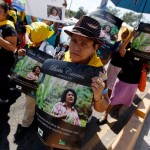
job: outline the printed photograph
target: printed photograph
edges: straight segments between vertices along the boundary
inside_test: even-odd
[[[133,48],[137,50],[139,50],[145,52],[150,52],[150,34],[142,32],[139,32],[135,37],[132,42],[131,48]]]
[[[28,80],[35,82],[39,81],[38,80],[41,69],[41,65],[43,65],[37,61],[33,59],[28,56],[24,56],[23,58],[18,61],[13,71],[13,72],[22,77]]]
[[[51,76],[43,74],[41,74],[39,81],[39,85],[36,96],[37,104],[39,108],[43,110],[43,111],[56,118],[59,118],[68,123],[78,126],[85,127],[89,116],[91,112],[91,105],[92,101],[93,93],[90,87],[88,87],[74,83],[61,79]]]
[[[109,43],[113,44],[117,41],[118,37],[119,28],[115,25],[110,22],[107,21],[107,20],[94,16],[96,17],[92,16],[94,18],[98,20],[101,24],[101,28],[100,37],[103,37],[106,42]]]
[[[47,5],[47,17],[53,20],[57,20],[55,21],[59,20],[62,20],[62,9],[63,8],[50,5]]]

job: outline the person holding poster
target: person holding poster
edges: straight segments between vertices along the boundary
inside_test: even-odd
[[[136,59],[131,51],[125,49],[127,45],[130,41],[137,33],[136,31],[132,31],[132,32],[129,37],[128,40],[124,41],[119,48],[118,53],[122,58],[120,63],[121,71],[118,73],[117,78],[115,82],[113,87],[111,96],[109,100],[109,105],[104,115],[98,120],[98,124],[101,125],[107,123],[108,112],[109,114],[110,110],[111,112],[112,106],[117,105],[123,104],[129,107],[131,106],[132,102],[138,88],[138,85],[140,81],[142,69],[142,67],[144,63],[142,60]],[[119,109],[121,108],[118,108],[115,113],[117,119],[119,116]],[[150,65],[148,64],[146,65],[148,70],[150,69]]]
[[[118,40],[114,45],[112,49],[113,50],[111,54],[111,59],[107,69],[107,74],[108,88],[108,92],[110,98],[112,90],[112,89],[118,74],[119,73],[121,69],[120,64],[122,60],[122,56],[121,58],[118,52],[119,47],[121,44],[121,43],[125,41],[129,38],[132,31],[132,28],[126,25],[127,26],[123,26],[120,30],[119,34],[117,35],[119,35],[119,39]],[[130,44],[128,44],[126,48],[128,49]]]
[[[98,67],[102,67],[103,65],[99,57],[98,58],[96,52],[100,45],[103,44],[103,38],[100,37],[101,26],[99,22],[93,18],[88,16],[82,16],[78,22],[76,24],[72,30],[73,31],[65,30],[64,30],[71,38],[69,49],[65,54],[63,60],[75,63],[79,63],[86,64],[92,66]],[[93,97],[94,107],[96,111],[102,112],[106,109],[106,105],[107,105],[105,100],[102,96],[102,92],[105,86],[104,82],[102,81],[106,81],[106,73],[102,73],[101,71],[100,76],[101,77],[96,77],[92,79],[92,83],[91,85],[94,95]]]
[[[26,28],[27,32],[29,36],[28,47],[30,47],[37,48],[38,51],[38,48],[42,51],[44,51],[45,40],[53,34],[53,30],[50,30],[49,26],[43,22],[34,22],[30,25],[27,25]],[[25,112],[22,120],[22,124],[18,124],[17,130],[14,136],[15,138],[15,142],[19,140],[26,134],[26,132],[30,130],[32,126],[31,126],[34,119],[35,111],[35,99],[30,96],[26,95],[26,97]],[[36,66],[35,70],[37,71],[36,75],[30,72],[30,74],[28,74],[28,78],[33,79],[33,75],[35,80],[36,78],[37,80],[37,73],[39,77],[40,68]],[[22,53],[24,54],[25,49],[19,49],[18,52],[19,54]]]
[[[13,65],[15,61],[14,54],[16,50],[17,40],[17,33],[14,26],[13,22],[7,20],[8,14],[9,9],[7,4],[5,2],[1,1],[0,2],[0,103],[5,103],[9,102],[8,98],[9,88],[9,80],[8,75],[10,74],[10,70]]]
[[[74,106],[76,102],[77,98],[77,94],[76,94],[75,90],[71,89],[66,89],[63,93],[61,97],[61,101],[55,104],[52,109],[52,112],[51,112],[54,117],[62,119],[65,121],[74,125],[80,126],[80,122],[78,114]]]
[[[53,60],[50,59],[44,62],[42,69],[44,78],[41,76],[40,84],[38,89],[36,98],[37,102],[37,107],[36,111],[38,123],[38,133],[42,141],[48,145],[52,148],[56,148],[69,147],[70,149],[74,149],[74,147],[81,147],[81,141],[83,138],[88,121],[91,114],[91,104],[97,112],[101,112],[105,111],[108,104],[104,97],[103,98],[102,92],[105,87],[106,76],[106,72],[100,59],[97,55],[96,52],[99,47],[103,42],[103,38],[100,38],[100,34],[101,26],[99,22],[93,18],[88,16],[82,16],[71,31],[67,30],[64,30],[71,38],[68,51],[64,53],[63,61]],[[61,101],[59,100],[63,92],[64,90],[65,92]],[[77,100],[75,92],[78,93],[78,98]],[[53,91],[57,91],[54,93],[57,95],[53,95]],[[63,141],[64,145],[61,145],[61,141]],[[75,91],[69,89],[68,88],[74,89]],[[91,68],[88,72],[88,68]],[[46,90],[46,95],[42,96],[44,95]],[[88,79],[85,78],[88,77]]]

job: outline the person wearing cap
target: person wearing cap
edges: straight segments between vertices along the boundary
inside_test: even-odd
[[[103,65],[100,59],[97,55],[96,52],[100,45],[103,44],[103,39],[101,38],[100,37],[101,26],[99,22],[93,18],[88,16],[82,16],[78,22],[76,24],[72,30],[73,31],[65,30],[63,31],[69,35],[71,39],[68,51],[64,53],[64,57],[62,58],[63,60],[68,62],[79,63],[88,65],[96,67],[102,67]],[[95,110],[99,112],[101,112],[105,111],[107,103],[107,102],[102,95],[102,92],[105,87],[106,76],[106,72],[104,71],[103,73],[101,72],[99,77],[94,77],[92,80],[91,87],[93,91],[94,95],[93,96],[93,105]]]
[[[44,49],[46,45],[46,54],[47,52],[50,56],[52,54],[49,51],[49,46],[45,40],[49,37],[54,33],[53,30],[50,30],[49,26],[43,22],[34,22],[30,25],[26,25],[26,29],[28,37],[29,38],[28,41],[27,45],[28,47],[39,48],[39,50],[42,50],[42,48]],[[35,99],[27,95],[24,96],[26,97],[25,110],[24,115],[22,120],[22,124],[18,124],[17,130],[14,136],[15,140],[14,142],[16,142],[22,138],[27,132],[28,131],[32,128],[32,123],[34,119],[35,113],[35,103],[36,105]],[[18,52],[18,56],[27,54],[24,52],[27,50],[23,49],[19,49]]]

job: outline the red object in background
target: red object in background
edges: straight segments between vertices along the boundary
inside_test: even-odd
[[[6,3],[11,4],[12,2],[12,0],[5,0]]]
[[[142,68],[140,81],[138,85],[138,89],[142,92],[144,92],[146,87],[147,74],[146,71],[146,63],[145,65],[144,63]]]
[[[26,35],[24,34],[18,34],[18,36],[20,43],[17,47],[17,49],[19,49],[24,48],[24,47],[27,43]]]

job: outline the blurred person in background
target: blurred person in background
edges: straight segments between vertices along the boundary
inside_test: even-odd
[[[13,65],[15,61],[14,54],[15,53],[17,48],[16,49],[17,41],[17,33],[14,26],[13,22],[12,22],[6,18],[8,18],[8,14],[9,10],[8,6],[5,2],[1,1],[0,2],[0,103],[6,103],[10,100],[8,100],[9,86],[9,80],[8,75],[10,74],[10,70]]]

